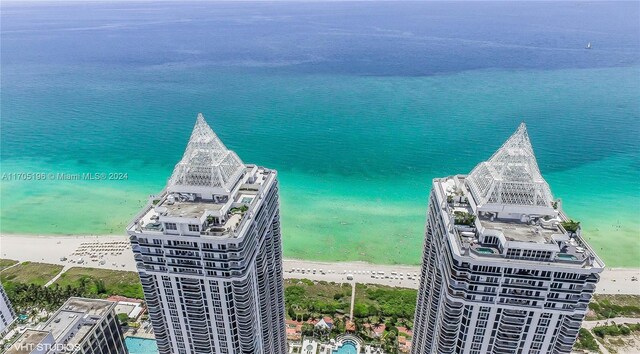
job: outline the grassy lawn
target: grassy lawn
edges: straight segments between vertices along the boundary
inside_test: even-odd
[[[18,261],[7,259],[0,259],[0,271],[1,271],[13,265],[18,263]]]
[[[594,338],[599,342],[611,353],[617,353],[621,348],[623,352],[630,352],[629,349],[633,349],[633,352],[637,352],[637,344],[640,334],[640,324],[619,324],[611,323],[613,324],[599,326],[595,327],[591,330],[594,334]],[[580,333],[582,334],[583,330],[581,328]],[[578,343],[576,343],[577,348]]]
[[[640,295],[607,295],[595,294],[590,304],[589,305],[590,311],[587,316],[586,320],[599,320],[616,317],[640,317]]]
[[[73,267],[63,274],[54,284],[58,284],[61,288],[69,285],[73,287],[79,287],[81,282],[85,282],[87,290],[90,295],[101,297],[106,297],[112,295],[120,295],[133,298],[143,299],[142,287],[137,273],[133,272],[101,269],[93,268]]]
[[[312,315],[316,316],[321,315],[329,315],[333,316],[336,313],[348,313],[350,304],[351,286],[347,284],[340,284],[322,281],[315,282],[305,279],[285,279],[285,302],[288,310],[287,316],[291,318],[294,312],[305,317]]]
[[[607,294],[594,294],[593,301],[599,302],[603,302],[607,301],[613,304],[623,306],[640,306],[640,295],[627,295],[615,294],[611,295]]]
[[[292,317],[295,313],[307,315],[325,315],[332,316],[336,314],[348,314],[350,306],[351,285],[320,281],[316,282],[305,279],[286,279],[285,284],[285,301],[288,311],[288,316]],[[379,285],[357,283],[356,288],[356,298],[354,308],[354,317],[361,318],[372,316],[378,316],[404,318],[409,320],[414,316],[417,290]]]
[[[354,317],[381,316],[403,318],[408,320],[412,319],[414,315],[417,296],[417,290],[413,289],[403,288],[374,284],[362,284],[358,283],[356,286],[356,304],[354,310]]]
[[[44,285],[59,273],[64,268],[60,265],[32,262],[23,262],[13,267],[0,272],[0,280],[5,288],[9,288],[18,283],[29,284]]]
[[[594,352],[600,352],[599,347],[593,335],[585,328],[580,328],[578,338],[574,345],[574,349],[581,350],[581,349],[588,350]]]

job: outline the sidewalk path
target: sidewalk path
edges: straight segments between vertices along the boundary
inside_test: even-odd
[[[48,282],[45,285],[45,287],[49,287],[51,285],[64,273],[69,269],[72,267],[68,265],[65,265],[61,271],[54,277]]]
[[[595,327],[600,326],[609,325],[613,323],[620,324],[628,323],[631,324],[636,324],[640,323],[640,318],[617,317],[603,320],[589,321],[583,321],[582,327],[590,330]]]
[[[356,283],[357,282],[353,282],[351,283],[352,287],[351,301],[350,308],[350,320],[353,321],[354,306],[355,302]]]

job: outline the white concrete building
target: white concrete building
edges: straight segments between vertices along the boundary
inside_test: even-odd
[[[559,201],[554,201],[549,187],[540,173],[524,123],[518,129],[490,159],[477,165],[468,176],[460,175],[434,180],[429,201],[421,280],[414,326],[412,354],[443,353],[527,353],[531,354],[554,353],[570,353],[604,265],[581,236],[581,231],[568,225]]]
[[[253,165],[245,165],[233,151],[228,150],[207,124],[203,117],[199,115],[182,160],[177,164],[167,186],[160,195],[151,198],[149,203],[136,217],[128,229],[152,324],[161,354],[210,354],[215,353],[278,354],[286,352],[286,341],[278,187],[276,171]]]
[[[0,334],[4,333],[8,326],[14,321],[16,317],[10,302],[4,289],[0,283]]]
[[[27,329],[9,348],[6,354],[127,354],[124,343],[123,334],[119,325],[114,311],[116,304],[109,301],[74,297],[67,300],[55,314],[39,329]]]

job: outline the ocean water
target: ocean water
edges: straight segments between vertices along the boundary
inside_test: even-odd
[[[0,154],[0,230],[4,233],[63,234],[119,234],[150,195],[161,190],[183,151],[198,112],[202,112],[215,131],[244,161],[278,169],[281,186],[283,242],[285,257],[319,260],[361,260],[379,263],[419,263],[430,179],[470,171],[477,163],[488,158],[524,119],[527,123],[541,171],[571,218],[581,221],[590,242],[609,266],[640,267],[640,40],[640,3],[447,2],[331,3],[152,3],[28,4],[3,2],[1,10]],[[15,173],[124,173],[126,180],[15,180]],[[591,41],[594,49],[583,49]]]

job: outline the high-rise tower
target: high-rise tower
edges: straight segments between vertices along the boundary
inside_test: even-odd
[[[15,313],[13,309],[6,293],[1,283],[0,286],[0,334],[4,334],[5,330],[15,319]]]
[[[449,353],[483,354],[488,353],[570,353],[604,264],[584,240],[578,225],[568,220],[559,201],[554,201],[549,187],[540,173],[524,122],[490,159],[477,165],[468,176],[458,175],[434,180],[430,196],[427,218],[421,281],[416,310],[412,354]]]
[[[177,164],[166,187],[159,195],[152,197],[147,205],[127,228],[148,307],[150,317],[161,354],[263,353],[285,354],[286,346],[282,260],[277,173],[273,170],[253,165],[245,165],[233,151],[228,150],[199,114],[182,160]]]

